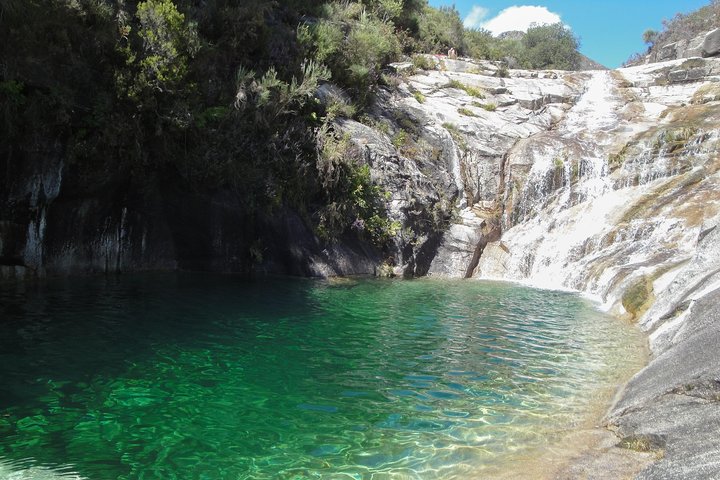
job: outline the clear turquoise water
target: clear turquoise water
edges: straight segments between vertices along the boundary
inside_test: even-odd
[[[226,276],[161,274],[51,282],[40,286],[3,288],[0,297],[0,478],[11,470],[39,473],[38,465],[95,479],[462,478],[552,442],[586,415],[597,391],[617,381],[625,367],[639,357],[640,336],[630,327],[596,311],[587,301],[571,293],[540,291],[507,284],[470,281],[391,281],[369,280],[324,281],[276,279],[250,283]]]

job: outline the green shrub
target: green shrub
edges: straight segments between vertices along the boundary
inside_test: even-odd
[[[626,289],[622,296],[622,304],[626,311],[634,318],[638,317],[647,309],[648,305],[653,299],[653,289],[651,279],[645,276],[641,276]]]
[[[496,70],[495,75],[497,77],[504,78],[508,78],[509,76],[509,71],[507,67],[505,66],[501,66]]]
[[[465,43],[464,39],[465,31],[459,13],[454,6],[450,7],[441,7],[437,9],[426,6],[418,21],[418,43],[421,51],[432,53],[447,53],[450,48],[453,48],[460,54],[465,51]]]
[[[0,95],[4,97],[8,102],[15,104],[20,104],[24,102],[25,98],[23,92],[24,88],[24,84],[22,82],[11,80],[6,81],[0,81]]]
[[[393,21],[399,18],[403,12],[403,0],[376,0],[369,2],[374,13],[380,18]]]
[[[308,101],[313,98],[319,82],[327,80],[330,74],[327,68],[312,61],[306,61],[302,67],[302,75],[299,80],[294,76],[289,83],[281,80],[273,66],[258,79],[255,72],[240,68],[236,76],[236,92],[235,109],[243,111],[251,110],[254,114],[254,121],[261,125],[269,126],[283,116],[294,114]]]
[[[128,47],[124,50],[129,64],[137,64],[138,70],[128,86],[128,94],[134,98],[138,98],[145,92],[149,94],[176,89],[183,80],[188,70],[188,61],[198,52],[199,46],[195,23],[185,21],[185,16],[178,11],[172,0],[147,0],[138,4],[136,14],[139,24],[138,34],[142,41],[142,50],[137,52]],[[128,35],[132,29],[124,25],[124,30]]]
[[[459,89],[465,91],[469,95],[476,98],[485,99],[485,94],[481,89],[471,86],[465,84],[457,80],[453,79],[443,86],[446,88],[454,88]]]
[[[651,46],[654,44],[659,34],[660,33],[652,29],[647,29],[643,34],[642,39],[643,37],[643,42]]]
[[[356,107],[353,104],[345,102],[345,101],[339,98],[332,98],[326,108],[326,117],[327,121],[331,121],[339,117],[346,118],[353,118],[357,111]]]
[[[345,3],[329,3],[325,5],[323,18],[319,19],[315,24],[298,27],[298,33],[303,44],[313,52],[315,58],[329,67],[335,82],[348,88],[362,106],[368,102],[375,86],[380,82],[383,67],[398,58],[400,53],[400,43],[393,24],[387,20],[383,20],[363,8],[359,3],[349,2]],[[389,3],[383,7],[378,3],[377,8],[388,8]]]
[[[395,147],[399,149],[403,147],[409,142],[410,136],[407,131],[401,129],[393,136],[392,142]]]
[[[373,118],[367,114],[362,114],[358,120],[362,123],[386,135],[388,135],[390,131],[390,126],[388,122],[384,120],[377,120]]]
[[[320,62],[326,62],[335,54],[341,50],[344,36],[342,29],[336,23],[329,21],[321,20],[316,25],[314,31],[315,59]]]
[[[422,70],[435,70],[435,64],[433,60],[424,55],[416,55],[412,57],[413,66],[417,69]]]
[[[318,211],[318,235],[329,240],[345,233],[353,232],[378,246],[382,247],[399,232],[400,224],[389,219],[387,201],[390,195],[372,181],[369,166],[361,163],[360,151],[352,144],[349,135],[345,134],[338,138],[325,128],[320,131],[318,138],[320,146],[318,158],[318,170],[327,199],[326,204]]]
[[[420,91],[416,90],[415,89],[412,93],[415,99],[420,103],[425,103],[426,99],[426,98]]]
[[[698,129],[694,127],[680,127],[682,128],[664,130],[660,132],[653,143],[652,149],[654,154],[658,154],[663,149],[669,153],[684,148],[690,139],[697,134]]]
[[[228,117],[231,108],[224,106],[214,106],[206,109],[195,117],[195,123],[197,127],[203,129]]]
[[[396,59],[400,52],[399,44],[391,24],[380,20],[367,14],[363,13],[358,22],[352,25],[344,47],[344,53],[350,65],[361,65],[370,70],[378,71],[385,65]]]
[[[661,436],[653,434],[634,434],[622,438],[621,440],[617,445],[618,447],[638,452],[654,452],[659,453],[665,448],[666,440]]]
[[[445,129],[452,133],[459,133],[459,130],[456,124],[445,122],[441,124]]]
[[[482,99],[486,98],[484,93],[481,89],[470,86],[466,86],[465,90],[467,94],[473,97],[474,97]]]
[[[476,116],[475,113],[468,109],[464,107],[462,107],[458,109],[458,113],[465,116],[475,117]]]

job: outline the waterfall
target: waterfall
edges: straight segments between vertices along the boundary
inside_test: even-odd
[[[504,227],[508,228],[515,224],[532,217],[554,200],[552,208],[555,213],[581,202],[600,196],[610,188],[607,150],[609,134],[618,122],[617,110],[620,106],[614,94],[612,80],[608,72],[593,72],[580,99],[553,131],[540,133],[524,141],[517,152],[510,151],[510,156],[521,157],[520,161],[532,165],[525,179],[509,175],[506,181],[506,196],[504,200],[507,207],[514,183],[519,180],[524,186],[516,203],[510,206],[511,218],[504,218]]]
[[[622,93],[612,72],[598,71],[591,74],[581,97],[552,131],[539,133],[520,142],[509,152],[508,171],[505,181],[503,234],[500,241],[488,245],[478,267],[476,277],[519,281],[546,288],[576,289],[596,295],[610,304],[619,302],[618,291],[640,278],[655,279],[691,257],[705,218],[713,212],[703,213],[703,195],[698,186],[707,183],[706,189],[711,190],[710,176],[718,169],[707,167],[717,160],[719,133],[702,126],[686,126],[667,113],[686,106],[667,105],[665,109],[657,107],[657,98],[631,99],[628,91]],[[628,104],[634,102],[635,125],[626,128]]]

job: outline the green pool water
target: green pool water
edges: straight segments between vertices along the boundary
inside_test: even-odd
[[[490,467],[501,467],[516,456],[551,443],[587,415],[596,393],[618,382],[628,369],[639,365],[642,339],[634,329],[597,311],[588,301],[572,293],[535,290],[508,284],[473,281],[402,281],[360,280],[329,281],[274,279],[248,283],[234,277],[192,274],[87,278],[23,286],[2,285],[0,300],[0,478],[39,478],[140,479],[467,478]]]

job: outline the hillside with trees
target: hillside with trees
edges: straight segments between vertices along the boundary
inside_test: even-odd
[[[344,234],[358,235],[380,247],[394,227],[386,217],[384,193],[373,186],[367,170],[349,157],[326,150],[340,141],[333,132],[332,120],[340,116],[361,118],[378,88],[394,84],[386,65],[417,53],[446,53],[452,48],[460,55],[503,61],[510,67],[574,69],[578,61],[578,40],[562,25],[537,26],[518,39],[493,38],[487,31],[466,31],[454,7],[432,8],[423,0],[310,1],[230,0],[0,0],[0,132],[4,174],[2,184],[5,225],[21,225],[34,207],[9,193],[22,190],[19,179],[32,175],[39,158],[60,157],[63,163],[63,195],[69,198],[97,198],[99,203],[161,191],[168,195],[214,195],[221,191],[233,196],[236,210],[245,212],[244,223],[250,233],[257,220],[285,207],[298,212],[317,233],[328,239]],[[318,86],[330,82],[346,93],[343,101],[320,102],[315,98]],[[362,233],[350,229],[358,219],[368,226]],[[23,231],[7,235],[19,239]]]

